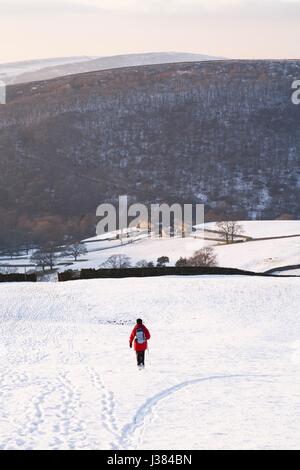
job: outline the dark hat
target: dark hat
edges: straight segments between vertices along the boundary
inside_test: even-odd
[[[142,319],[138,318],[136,321],[137,324],[142,324]]]

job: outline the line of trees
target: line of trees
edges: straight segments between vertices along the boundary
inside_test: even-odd
[[[133,267],[131,258],[124,254],[115,254],[110,256],[107,260],[100,265],[100,268],[109,269],[124,269]],[[134,266],[140,268],[150,267],[154,267],[154,263],[152,261],[148,261],[144,259],[138,261]],[[157,267],[161,267],[166,265],[169,261],[168,257],[163,256],[157,259]]]
[[[189,258],[181,258],[176,262],[175,266],[178,267],[188,266],[199,267],[212,267],[217,266],[217,257],[215,251],[212,247],[205,247],[199,250],[198,250]],[[124,254],[115,254],[110,256],[107,260],[100,265],[100,268],[109,269],[125,269],[133,267],[132,259]],[[154,262],[143,259],[137,262],[134,267],[143,268],[147,267],[151,268],[155,267]],[[168,256],[162,256],[157,259],[156,263],[156,267],[164,267],[171,262]]]
[[[41,268],[44,273],[48,269],[52,271],[57,263],[58,259],[64,256],[72,257],[75,262],[82,256],[88,253],[87,249],[83,243],[73,243],[61,248],[52,243],[48,243],[34,252],[31,257],[31,261],[37,268]],[[195,252],[190,258],[179,258],[174,266],[180,267],[185,266],[217,266],[217,259],[215,251],[212,247],[205,247]],[[100,265],[101,268],[110,269],[124,269],[132,267],[134,266],[130,257],[124,254],[115,254],[110,256],[107,260]],[[143,259],[136,262],[135,267],[141,268],[150,267],[164,267],[170,263],[170,260],[168,256],[162,256],[158,258],[155,265],[153,261],[148,261]]]
[[[175,267],[183,267],[187,266],[194,267],[214,267],[218,265],[217,260],[217,256],[214,249],[211,247],[205,247],[199,250],[198,250],[189,258],[181,258],[176,262]]]
[[[87,254],[87,249],[84,244],[75,242],[61,248],[57,246],[53,243],[48,243],[36,250],[30,258],[32,263],[38,268],[42,268],[44,273],[48,267],[52,271],[57,262],[58,258],[65,256],[72,257],[74,260],[76,262],[80,256]]]

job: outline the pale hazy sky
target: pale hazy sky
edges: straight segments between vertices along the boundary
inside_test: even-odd
[[[234,58],[300,58],[300,0],[0,0],[0,62],[39,58],[81,55],[98,56],[137,52],[178,51],[203,53]]]

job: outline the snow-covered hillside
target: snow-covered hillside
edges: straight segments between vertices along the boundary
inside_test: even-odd
[[[237,243],[226,245],[220,236],[214,232],[217,228],[215,223],[205,224],[204,231],[199,229],[194,236],[183,238],[149,238],[147,233],[143,230],[140,234],[135,232],[131,233],[129,238],[124,238],[123,241],[113,238],[114,234],[91,238],[84,242],[89,252],[75,262],[71,257],[61,256],[58,261],[57,269],[62,272],[68,269],[76,269],[99,268],[111,255],[122,254],[128,256],[133,266],[140,260],[156,262],[158,257],[167,256],[170,261],[169,265],[175,265],[176,261],[181,257],[187,258],[192,256],[194,252],[206,246],[212,246],[216,252],[218,265],[222,267],[229,267],[243,269],[258,272],[264,272],[279,267],[300,265],[300,221],[273,221],[244,221],[240,222],[244,230],[243,234],[253,239]],[[4,257],[0,258],[0,266],[15,266],[19,272],[24,272],[25,266],[27,270],[35,269],[29,257],[24,255],[22,257],[11,259]],[[297,275],[297,271],[286,272],[280,274],[293,274]]]
[[[155,261],[159,256],[168,256],[170,260],[170,265],[174,265],[180,257],[190,257],[196,250],[200,249],[204,246],[212,246],[216,251],[218,265],[222,267],[230,267],[248,270],[258,272],[263,272],[278,267],[300,264],[300,236],[297,237],[246,242],[228,245],[222,244],[218,244],[211,240],[204,240],[196,238],[154,239],[148,239],[123,246],[119,245],[103,251],[98,251],[92,252],[87,255],[88,260],[75,263],[76,269],[85,268],[98,268],[110,255],[120,253],[127,255],[134,262],[143,259]]]
[[[35,73],[49,67],[58,68],[64,65],[71,64],[78,64],[81,62],[87,62],[94,59],[94,57],[86,57],[77,57],[55,58],[44,59],[38,60],[31,60],[19,62],[4,63],[0,63],[0,79],[7,83],[12,84],[16,82],[19,82],[18,78],[24,74],[31,73]]]
[[[299,449],[300,354],[299,279],[288,279],[209,276],[194,278],[174,277],[139,279],[78,281],[68,283],[26,284],[0,284],[0,350],[1,412],[0,448],[5,449],[288,449]],[[133,352],[128,348],[128,337],[137,316],[143,317],[151,333],[150,350],[146,357],[146,369],[138,372]]]
[[[168,256],[170,260],[170,265],[174,265],[180,257],[191,257],[195,251],[205,246],[212,246],[216,250],[218,265],[224,267],[230,267],[261,272],[278,267],[300,264],[300,221],[240,221],[244,236],[254,239],[230,245],[226,245],[215,232],[217,228],[216,223],[208,223],[198,228],[195,237],[162,239],[145,238],[145,234],[132,237],[132,244],[126,238],[122,245],[120,240],[100,241],[101,237],[94,237],[86,245],[89,251],[86,261],[80,261],[74,265],[76,269],[85,268],[98,268],[110,255],[122,253],[128,256],[135,263],[142,259],[155,262],[159,256]],[[59,269],[64,271],[64,266]]]
[[[273,240],[268,240],[248,242],[231,245],[216,246],[215,248],[218,258],[219,265],[225,267],[230,267],[260,272],[264,272],[277,267],[299,265],[300,263],[300,236],[298,237],[277,239]]]
[[[267,220],[265,221],[239,221],[239,223],[243,229],[243,235],[257,239],[257,238],[276,237],[280,237],[296,235],[300,235],[300,220]],[[218,230],[216,221],[202,225],[196,226],[199,230],[204,227],[205,230]]]
[[[92,250],[83,258],[88,258],[87,262],[83,260],[75,264],[76,268],[98,268],[100,264],[106,261],[109,256],[116,254],[125,254],[130,258],[133,264],[144,259],[148,261],[156,262],[157,258],[164,256],[168,256],[170,260],[170,264],[174,265],[181,256],[186,257],[192,256],[195,251],[205,246],[213,244],[213,242],[207,241],[200,238],[166,238],[145,238],[143,237],[139,240],[134,240],[132,243],[126,239],[122,245],[119,241],[114,241],[99,244],[96,244],[98,251],[92,251],[95,244],[87,245],[87,249]],[[105,249],[101,249],[102,244],[104,245]]]

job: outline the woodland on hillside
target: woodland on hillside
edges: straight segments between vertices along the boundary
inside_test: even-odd
[[[299,218],[300,107],[291,103],[291,85],[294,79],[300,76],[300,61],[219,61],[213,62],[158,65],[103,71],[8,87],[8,103],[0,107],[0,245],[59,240],[68,237],[80,238],[94,234],[96,220],[95,216],[97,205],[106,202],[116,202],[120,194],[127,194],[132,202],[206,203],[206,220],[245,219]]]

